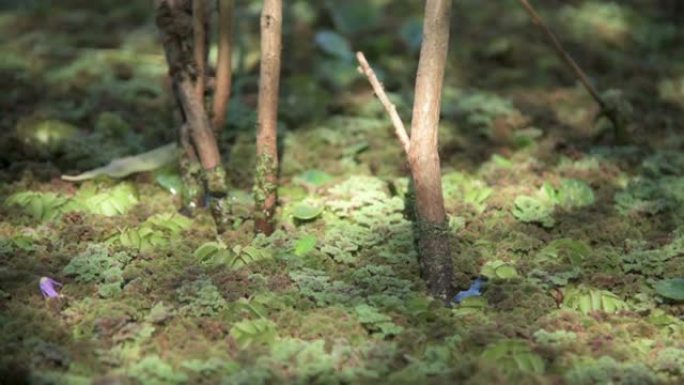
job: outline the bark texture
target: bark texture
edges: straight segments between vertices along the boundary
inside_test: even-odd
[[[447,222],[442,191],[440,161],[438,151],[438,129],[442,86],[448,50],[451,0],[426,0],[423,33],[423,38],[416,81],[409,152],[408,156],[415,190],[415,211],[417,223],[421,272],[432,295],[446,301],[451,295],[451,284],[453,271],[447,228]]]
[[[213,102],[212,127],[217,138],[224,127],[226,119],[226,110],[230,96],[232,81],[232,42],[231,38],[232,32],[233,6],[233,0],[219,0],[219,25],[218,48],[217,66],[215,92]]]
[[[261,17],[261,60],[258,104],[257,151],[257,172],[254,189],[256,206],[255,225],[256,232],[268,234],[273,232],[273,218],[276,202],[278,160],[277,143],[277,120],[282,44],[281,40],[282,20],[282,0],[265,0]]]
[[[208,17],[206,4],[205,0],[193,0],[193,25],[194,47],[194,58],[196,69],[196,75],[195,85],[197,96],[202,102],[204,100],[205,86],[206,65],[208,41],[207,25]]]
[[[180,1],[162,0],[158,2],[156,23],[162,33],[162,38],[170,73],[176,88],[191,140],[201,164],[205,170],[212,169],[220,165],[220,153],[214,136],[202,101],[196,93],[197,72],[192,43],[188,41],[193,35],[193,20],[187,9],[187,2]]]
[[[204,91],[199,92],[199,85],[204,79],[204,63],[206,63],[206,10],[203,1],[177,0],[155,0],[156,10],[156,23],[162,35],[162,39],[170,74],[172,79],[174,92],[179,102],[184,122],[179,130],[180,142],[185,150],[187,164],[185,166],[186,187],[190,192],[188,206],[200,197],[197,191],[196,174],[194,163],[198,160],[202,170],[202,177],[205,193],[213,202],[223,199],[226,194],[225,172],[222,166],[220,152],[204,104]],[[219,225],[227,220],[215,215],[215,220]]]

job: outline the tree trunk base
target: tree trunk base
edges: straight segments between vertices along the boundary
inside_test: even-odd
[[[452,278],[453,265],[448,228],[448,224],[435,224],[419,221],[418,219],[415,223],[421,274],[428,286],[428,289],[431,294],[445,303],[449,303],[453,295]]]

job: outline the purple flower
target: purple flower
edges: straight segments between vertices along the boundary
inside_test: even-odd
[[[60,287],[64,285],[48,277],[41,277],[39,282],[39,286],[42,293],[45,298],[53,298],[61,296],[55,287],[56,286]]]

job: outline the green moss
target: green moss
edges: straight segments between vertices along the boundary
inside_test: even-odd
[[[604,356],[596,360],[581,362],[576,365],[565,374],[565,380],[571,383],[581,385],[587,384],[610,383],[623,385],[652,384],[657,384],[660,382],[652,371],[641,363],[620,363],[609,357]]]
[[[172,141],[178,124],[172,95],[164,84],[167,70],[162,48],[149,29],[150,3],[67,0],[46,5],[22,4],[22,10],[7,9],[0,17],[0,82],[3,86],[0,144],[0,238],[0,378],[20,378],[26,372],[35,383],[272,384],[462,383],[467,384],[681,384],[682,305],[659,296],[657,282],[682,276],[682,182],[684,162],[676,130],[681,104],[681,46],[673,44],[672,7],[620,5],[589,1],[557,8],[539,3],[540,12],[574,46],[568,47],[598,85],[619,84],[639,114],[628,115],[633,146],[617,146],[595,126],[596,106],[583,89],[577,87],[543,40],[528,39],[529,18],[516,2],[464,2],[458,27],[469,34],[457,44],[445,79],[439,153],[444,170],[443,185],[449,227],[414,225],[415,209],[405,158],[386,113],[350,61],[347,48],[297,44],[334,29],[345,33],[318,42],[354,41],[368,56],[402,116],[409,117],[416,61],[406,59],[419,41],[422,5],[380,0],[336,7],[332,2],[292,2],[292,24],[284,29],[284,43],[293,60],[285,61],[281,110],[278,230],[271,237],[253,236],[254,209],[274,187],[263,177],[273,171],[274,160],[257,158],[254,139],[258,35],[236,33],[234,90],[226,129],[218,141],[227,163],[205,175],[198,163],[181,163],[184,198],[169,194],[156,184],[179,191],[178,173],[130,175],[122,188],[101,180],[81,186],[57,178]],[[453,286],[465,291],[481,273],[490,277],[479,296],[448,306],[429,297],[418,263],[417,234],[448,238],[450,251],[439,254],[454,268]],[[40,151],[29,125],[73,125],[48,139],[48,148]],[[45,275],[62,282],[60,301],[43,299],[37,283]],[[260,7],[256,3],[236,9],[244,25],[258,25]],[[196,208],[189,219],[173,213],[181,201]],[[302,200],[313,210],[294,210]],[[534,200],[526,208],[516,197]]]
[[[184,315],[192,317],[213,316],[227,308],[227,303],[217,288],[210,279],[203,277],[185,284],[177,289],[177,297],[180,304],[179,312]]]

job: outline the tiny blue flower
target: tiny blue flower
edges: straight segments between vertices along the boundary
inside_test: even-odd
[[[53,298],[60,297],[60,295],[56,288],[56,286],[60,287],[64,285],[48,277],[41,277],[39,282],[39,286],[43,296],[46,298]]]

